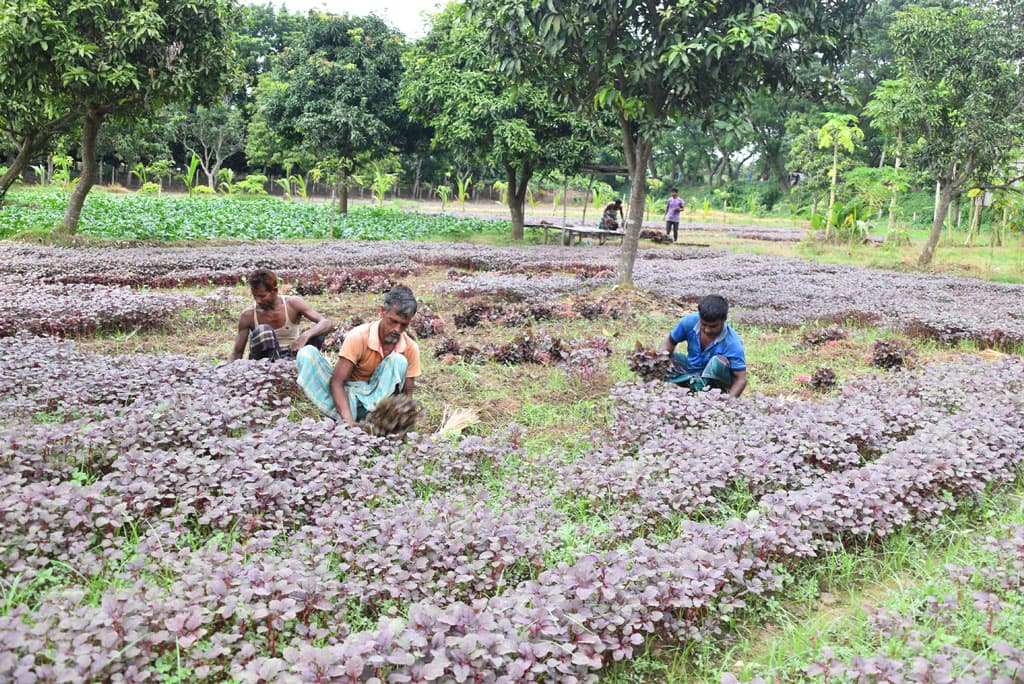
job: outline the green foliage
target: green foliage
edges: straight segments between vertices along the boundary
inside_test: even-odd
[[[0,0],[0,90],[40,106],[51,120],[61,112],[71,112],[84,122],[82,133],[83,181],[73,190],[61,227],[69,233],[75,233],[81,207],[95,179],[97,138],[104,118],[130,118],[157,110],[168,101],[203,102],[223,93],[232,75],[232,54],[229,41],[233,4],[228,0],[153,0],[143,3],[132,0]]]
[[[573,113],[573,108],[557,103],[547,77],[533,79],[517,84],[495,70],[481,18],[467,13],[464,5],[452,4],[434,20],[430,34],[411,49],[404,58],[406,72],[402,84],[401,100],[414,118],[432,127],[435,146],[450,150],[474,163],[483,163],[504,169],[506,190],[521,213],[528,185],[534,174],[555,169],[571,170],[589,155],[592,129]],[[463,178],[457,178],[460,201],[464,202],[467,191]],[[520,225],[513,233],[513,239],[523,239]]]
[[[447,185],[440,185],[435,189],[435,193],[441,200],[442,204],[441,211],[444,212],[448,199],[452,192],[452,188]]]
[[[907,141],[907,155],[912,164],[937,180],[942,191],[939,210],[918,263],[925,266],[931,261],[952,196],[966,188],[984,186],[1014,161],[1024,144],[1024,120],[1020,115],[1024,92],[1024,76],[1019,67],[1024,58],[1024,46],[1018,37],[1024,29],[1024,17],[1017,2],[1001,0],[993,3],[950,7],[915,7],[899,12],[889,30],[898,77],[884,84],[871,111],[885,126],[902,130]],[[897,109],[894,103],[905,104]]]
[[[188,167],[184,173],[177,174],[178,179],[182,181],[186,187],[190,196],[192,194],[197,180],[197,172],[200,162],[199,158],[194,153],[190,160]]]
[[[240,193],[248,195],[265,195],[267,192],[265,185],[269,178],[262,174],[249,174],[243,179],[234,184],[234,190]]]
[[[249,129],[250,136],[270,137],[267,147],[271,149],[294,149],[320,160],[329,155],[338,161],[345,176],[352,173],[362,157],[387,153],[397,142],[396,133],[402,128],[403,116],[397,102],[402,37],[375,15],[359,17],[311,13],[302,21],[302,34],[297,43],[273,61],[273,76],[261,80],[257,93],[257,108],[262,111],[261,130]]]
[[[81,235],[107,239],[203,240],[208,239],[330,239],[331,207],[321,203],[282,202],[276,198],[263,197],[211,196],[203,201],[191,201],[187,198],[164,195],[158,197],[141,194],[115,195],[100,193],[90,197],[82,210]],[[461,217],[436,217],[377,207],[356,207],[335,228],[339,238],[372,240],[453,238],[461,235],[485,233],[508,233],[508,223]],[[6,208],[0,214],[0,237],[31,231],[50,230],[60,217],[64,201],[59,194],[35,192]],[[22,199],[17,191],[12,198]]]
[[[174,169],[174,165],[172,161],[168,159],[162,159],[152,162],[147,168],[148,174],[159,181],[161,187],[164,180],[168,180],[172,177]]]
[[[465,208],[465,202],[469,195],[471,183],[473,182],[471,174],[456,176],[456,184],[457,194],[461,206],[464,211]]]
[[[138,194],[147,195],[156,195],[160,194],[160,188],[159,184],[152,182],[146,182],[143,183],[141,187],[137,191]]]
[[[398,180],[398,175],[395,171],[390,171],[385,163],[375,163],[371,167],[372,172],[371,191],[377,201],[379,207],[382,207],[385,194],[393,188]],[[395,164],[396,160],[392,160],[390,164]]]
[[[245,149],[245,123],[242,110],[238,107],[229,105],[221,100],[210,106],[199,106],[190,111],[179,111],[173,125],[186,152],[199,159],[200,166],[206,175],[208,184],[211,188],[215,187],[217,172],[227,158]]]
[[[146,166],[142,162],[138,162],[132,167],[131,174],[137,178],[141,185],[145,185],[148,181],[148,171]]]
[[[218,189],[222,192],[231,195],[234,191],[234,180],[235,174],[234,170],[227,168],[223,168],[217,171],[217,179],[219,182]]]
[[[492,189],[500,194],[500,204],[507,204],[509,185],[506,181],[496,181],[492,183]]]
[[[756,88],[799,83],[817,78],[819,72],[804,68],[813,63],[834,63],[851,44],[848,39],[867,4],[856,0],[845,0],[824,4],[809,0],[751,5],[747,3],[649,3],[626,0],[582,0],[574,3],[530,2],[523,0],[469,0],[470,14],[482,24],[502,70],[530,84],[543,80],[554,84],[561,97],[596,113],[613,112],[627,165],[635,173],[645,173],[654,144],[666,121],[688,117],[706,120],[710,111],[727,105]],[[626,240],[620,257],[618,279],[621,284],[631,282],[637,241]],[[639,184],[629,204],[636,208],[644,206],[644,187]],[[629,229],[639,230],[637,212]]]

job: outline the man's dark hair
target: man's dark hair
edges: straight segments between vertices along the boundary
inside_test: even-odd
[[[613,204],[617,206],[621,206],[622,204],[622,200],[618,198],[616,198],[613,203]]]
[[[678,188],[672,188],[671,191],[671,193],[678,193]]]
[[[403,285],[397,285],[390,290],[385,297],[384,302],[385,309],[393,310],[400,315],[407,318],[412,318],[416,313],[418,304],[410,288]]]
[[[726,320],[728,315],[728,302],[724,297],[717,295],[707,295],[701,299],[698,305],[698,311],[700,319],[711,323]]]
[[[261,287],[267,290],[274,290],[278,286],[276,274],[272,271],[267,269],[257,269],[248,276],[248,283],[251,289],[255,289]]]

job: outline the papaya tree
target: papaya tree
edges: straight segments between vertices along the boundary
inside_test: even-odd
[[[826,224],[825,240],[831,239],[834,226],[834,208],[838,183],[839,159],[839,153],[840,147],[849,153],[854,152],[855,145],[858,141],[863,140],[864,134],[858,125],[856,116],[831,112],[826,114],[827,121],[819,128],[817,133],[818,147],[822,149],[831,148],[832,154],[832,162],[830,174],[829,189],[828,212]]]

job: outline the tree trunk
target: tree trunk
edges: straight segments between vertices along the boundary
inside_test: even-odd
[[[505,168],[508,185],[507,200],[511,218],[511,239],[516,242],[524,240],[525,206],[525,199],[528,186],[533,170],[530,165],[525,164],[518,171],[518,180],[516,167],[506,163]]]
[[[416,166],[413,189],[413,199],[418,200],[420,197],[420,192],[422,157],[417,156],[416,161]]]
[[[8,170],[0,179],[0,205],[3,204],[7,192],[21,174],[28,164],[38,145],[38,141],[35,136],[29,134],[22,139],[19,151]]]
[[[890,233],[895,230],[895,216],[897,205],[898,188],[895,182],[888,210],[888,224],[887,228]],[[894,171],[898,172],[901,164],[901,157],[899,151],[897,151],[894,162]],[[897,150],[902,149],[902,129],[897,132]]]
[[[834,143],[834,147],[833,160],[831,172],[829,197],[827,210],[828,214],[826,223],[825,240],[830,240],[833,226],[833,210],[835,202],[837,181],[838,157],[838,151],[839,143],[837,134]]]
[[[957,187],[951,180],[940,181],[936,184],[938,189],[936,209],[931,230],[917,262],[919,267],[924,267],[930,264],[939,240],[944,222]]]
[[[348,210],[348,175],[347,170],[342,166],[339,170],[338,201],[339,203],[339,213],[347,214]]]
[[[618,268],[617,281],[619,285],[632,285],[632,276],[644,214],[646,195],[646,170],[653,151],[653,142],[647,139],[641,134],[637,134],[634,141],[631,128],[623,122],[624,151],[631,177],[630,205],[626,228],[622,243]]]
[[[772,156],[767,161],[768,166],[770,173],[776,177],[780,190],[784,193],[788,193],[790,189],[789,179],[781,156]]]
[[[71,194],[66,212],[60,226],[60,231],[73,236],[77,231],[81,211],[88,193],[96,182],[97,172],[96,143],[100,126],[104,117],[105,113],[95,109],[90,109],[85,116],[81,145],[82,161],[82,172]]]

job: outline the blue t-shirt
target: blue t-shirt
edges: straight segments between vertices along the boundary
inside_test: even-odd
[[[718,355],[724,356],[729,360],[731,371],[746,370],[745,353],[742,341],[727,322],[722,331],[714,341],[705,349],[701,350],[700,333],[700,318],[698,313],[693,313],[684,317],[670,334],[672,341],[678,344],[685,341],[687,345],[687,373],[697,374],[701,373],[712,357]]]

